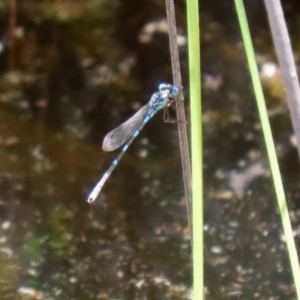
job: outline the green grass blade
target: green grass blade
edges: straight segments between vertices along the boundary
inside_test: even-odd
[[[272,135],[263,93],[258,71],[251,39],[244,7],[242,0],[235,0],[235,3],[240,24],[243,38],[250,71],[255,94],[256,96],[258,109],[261,121],[264,136],[271,169],[277,199],[284,232],[294,280],[294,282],[298,298],[300,300],[300,275],[299,262],[296,249],[291,226],[286,199],[278,163],[273,139]]]
[[[191,123],[191,153],[192,175],[192,220],[193,228],[192,232],[193,236],[193,289],[193,299],[204,299],[204,294],[203,249],[203,192],[202,171],[203,167],[202,156],[202,129],[201,94],[200,65],[200,47],[199,16],[198,0],[189,0],[187,3],[188,40],[189,68],[189,73],[190,87],[189,85],[190,97]]]

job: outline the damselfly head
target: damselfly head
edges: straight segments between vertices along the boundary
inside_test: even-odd
[[[170,94],[170,96],[176,96],[178,95],[180,90],[179,89],[178,87],[171,84],[165,83],[161,83],[159,86],[159,90],[160,92],[168,90]]]

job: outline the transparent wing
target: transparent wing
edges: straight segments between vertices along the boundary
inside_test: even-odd
[[[134,131],[142,124],[144,116],[148,113],[150,105],[148,102],[147,104],[142,107],[131,117],[126,121],[108,133],[105,137],[103,141],[102,148],[105,151],[112,151],[118,148],[130,139]]]

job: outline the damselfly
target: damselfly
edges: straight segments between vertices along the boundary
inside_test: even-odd
[[[138,135],[148,121],[160,110],[170,105],[170,104],[179,93],[179,88],[171,84],[163,83],[159,85],[159,91],[152,94],[149,102],[138,110],[132,117],[108,133],[103,140],[102,149],[105,151],[112,151],[124,145],[118,156],[113,161],[111,165],[103,175],[89,195],[87,201],[91,203],[96,200],[104,185],[114,169],[116,167],[120,160],[131,144]]]

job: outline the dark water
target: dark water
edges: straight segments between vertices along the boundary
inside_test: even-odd
[[[86,195],[117,153],[102,153],[101,142],[105,134],[124,120],[145,103],[160,81],[171,81],[169,54],[165,23],[164,1],[108,1],[41,2],[29,1],[18,3],[16,15],[19,33],[10,49],[6,43],[9,35],[3,31],[4,50],[1,55],[0,104],[0,294],[6,299],[189,299],[192,285],[191,251],[181,175],[181,165],[175,124],[164,124],[160,114],[149,123],[124,157],[104,188],[100,198],[92,206],[86,203]],[[204,4],[201,16],[204,126],[205,246],[205,281],[208,299],[295,299],[291,275],[266,156],[265,147],[234,10],[230,5]],[[299,168],[297,154],[292,142],[291,127],[277,75],[264,80],[274,134],[298,244],[299,208]],[[274,60],[262,7],[253,2],[248,11],[262,68]],[[188,100],[188,88],[185,36],[185,7],[183,2],[177,2],[178,29],[183,39],[180,47],[186,96]],[[13,12],[3,5],[0,17],[4,29]],[[288,6],[290,20],[295,20]]]

